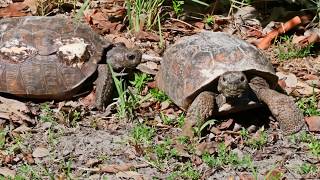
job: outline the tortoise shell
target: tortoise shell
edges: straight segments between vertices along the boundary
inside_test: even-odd
[[[63,99],[74,95],[80,91],[81,85],[97,70],[97,63],[101,60],[103,49],[111,44],[104,40],[87,25],[73,20],[63,16],[41,17],[32,16],[30,17],[6,18],[0,20],[0,92],[24,97],[40,99]],[[70,49],[79,48],[85,48],[87,53],[78,62],[68,62],[63,55],[60,54],[62,50],[69,42],[70,48],[65,50],[69,53]]]
[[[158,73],[156,77],[157,86],[162,90],[179,106],[184,109],[187,109],[197,95],[204,90],[216,91],[218,77],[222,74],[228,71],[243,71],[248,77],[257,75],[266,79],[270,84],[271,88],[276,87],[277,81],[277,77],[271,63],[269,61],[256,47],[243,40],[222,32],[214,32],[206,31],[194,35],[182,38],[166,50]]]

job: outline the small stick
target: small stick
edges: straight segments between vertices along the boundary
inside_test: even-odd
[[[269,47],[271,45],[271,41],[279,35],[284,33],[288,31],[294,27],[301,23],[301,20],[299,16],[295,16],[295,17],[286,22],[276,29],[268,33],[261,41],[257,46],[257,47],[261,49],[265,49]]]

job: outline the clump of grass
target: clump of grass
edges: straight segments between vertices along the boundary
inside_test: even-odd
[[[172,0],[172,7],[175,14],[178,18],[182,15],[183,11],[183,7],[184,1],[182,0]]]
[[[54,115],[55,115],[55,114],[51,108],[50,107],[48,103],[44,103],[40,105],[40,112],[41,110],[40,117],[40,121],[47,122],[55,122],[56,119]]]
[[[27,164],[24,164],[20,166],[17,171],[17,174],[14,179],[17,180],[22,179],[20,180],[27,179],[32,179],[39,180],[41,179],[41,175],[31,166]]]
[[[200,172],[193,167],[191,162],[188,162],[175,168],[174,172],[173,172],[165,179],[170,180],[174,180],[180,178],[185,179],[196,180],[200,179],[201,175]]]
[[[311,175],[315,175],[318,171],[319,173],[319,170],[316,165],[310,164],[308,163],[305,163],[301,164],[298,168],[298,173],[304,175],[309,174]]]
[[[204,18],[203,22],[204,20],[204,23],[210,26],[214,24],[215,22],[214,16],[210,15],[208,15]]]
[[[289,36],[285,35],[285,36],[280,37],[276,44],[277,44],[277,47],[276,54],[279,60],[282,61],[295,58],[301,58],[306,57],[311,55],[311,49],[313,46],[313,44],[310,44],[304,47],[300,47],[293,44],[292,40],[293,36]]]
[[[229,166],[233,167],[237,169],[248,169],[252,168],[252,164],[253,162],[250,156],[244,156],[240,158],[236,153],[230,152],[227,148],[224,143],[219,143],[217,151],[218,152],[214,155],[210,155],[209,153],[205,153],[202,155],[202,159],[209,167],[213,167],[217,168],[225,166]]]
[[[6,143],[6,138],[7,132],[3,129],[1,130],[0,131],[0,149],[3,149]]]
[[[151,80],[152,80],[151,76],[145,73],[134,73],[134,80],[130,82],[137,91],[138,93],[142,93],[141,92],[146,85],[146,83],[150,81]]]
[[[256,137],[251,137],[250,138],[249,133],[246,129],[242,128],[241,132],[240,130],[240,135],[243,139],[245,144],[246,145],[254,149],[260,149],[267,144],[267,134],[264,130],[264,128],[260,129],[259,131],[259,135]]]
[[[305,131],[303,131],[298,134],[295,134],[291,136],[290,140],[294,143],[299,143],[301,142],[308,143],[306,144],[310,152],[315,156],[319,157],[320,155],[320,140],[316,138],[316,137],[311,134],[310,134]]]
[[[156,0],[152,1],[148,0],[126,0],[127,13],[129,22],[129,28],[132,29],[136,32],[138,32],[144,28],[142,27],[146,27],[147,30],[149,30],[154,26],[156,22],[160,12],[159,10],[164,0]]]
[[[320,115],[320,111],[318,110],[317,103],[317,99],[315,93],[313,93],[313,95],[309,97],[305,98],[301,98],[297,103],[298,107],[301,109],[305,116],[318,116]]]
[[[131,119],[130,118],[134,117],[134,109],[136,106],[138,102],[138,101],[134,95],[128,91],[126,84],[124,80],[120,78],[118,79],[115,72],[113,70],[111,66],[112,65],[108,65],[109,70],[110,69],[112,76],[118,95],[117,111],[117,115],[120,119],[127,118]]]
[[[158,101],[162,102],[170,100],[169,99],[169,98],[163,91],[156,89],[150,89],[149,92],[153,98],[154,98]]]
[[[144,124],[139,124],[135,126],[132,131],[132,136],[135,143],[135,144],[150,145],[155,134],[155,129],[148,126]]]

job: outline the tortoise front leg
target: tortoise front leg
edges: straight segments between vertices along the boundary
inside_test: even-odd
[[[96,107],[100,110],[104,109],[109,102],[111,102],[112,98],[113,89],[114,83],[112,77],[111,72],[107,64],[98,64],[98,77],[96,81]]]
[[[270,110],[272,114],[278,121],[281,129],[284,133],[286,135],[295,133],[301,130],[304,125],[304,117],[301,111],[297,107],[292,97],[280,93],[274,90],[270,89],[268,83],[263,78],[259,77],[255,77],[250,81],[249,85],[259,99],[267,105]]]
[[[204,91],[197,96],[189,107],[186,116],[185,123],[182,130],[182,135],[185,136],[192,138],[194,137],[194,134],[193,129],[195,125],[202,125],[212,114],[214,110],[215,101],[215,97],[216,97],[215,93],[207,91]]]

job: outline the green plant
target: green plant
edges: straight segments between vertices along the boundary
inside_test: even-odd
[[[222,168],[223,166],[227,166],[240,170],[244,170],[246,169],[251,170],[256,180],[257,178],[257,171],[253,164],[253,162],[252,158],[248,155],[244,155],[244,156],[240,158],[237,154],[228,150],[224,143],[220,143],[219,142],[217,151],[215,155],[210,155],[209,153],[205,153],[202,155],[202,159],[204,163],[206,163],[209,167],[214,168]]]
[[[147,145],[151,144],[153,137],[155,134],[155,129],[148,126],[144,124],[139,124],[135,126],[132,131],[132,136],[136,144],[142,144]]]
[[[49,107],[48,103],[44,103],[40,105],[40,109],[41,113],[40,116],[40,120],[44,122],[55,122],[55,119],[53,110]]]
[[[307,163],[304,163],[298,167],[298,173],[301,174],[316,174],[319,170],[316,165],[311,164]]]
[[[310,44],[304,47],[297,46],[292,42],[293,36],[287,36],[287,35],[280,37],[276,42],[276,44],[278,48],[276,50],[276,54],[280,61],[282,61],[294,58],[302,58],[311,55],[311,49],[313,46],[313,44]]]
[[[249,140],[248,140],[246,144],[255,149],[261,149],[265,144],[266,146],[267,140],[267,134],[265,132],[261,132],[261,133],[258,138],[253,138]]]
[[[127,87],[124,81],[124,79],[119,79],[116,77],[116,73],[115,73],[110,65],[108,65],[111,72],[112,76],[118,95],[117,112],[118,117],[122,119],[123,118],[129,118],[133,117],[134,113],[134,111],[133,111],[136,106],[138,102],[138,101],[134,95],[129,91],[128,92]]]
[[[23,143],[24,139],[20,136],[16,136],[12,137],[12,143],[11,141],[10,146],[5,148],[5,152],[7,155],[14,154],[17,152],[21,151],[22,148],[23,150]]]
[[[185,145],[189,143],[190,141],[189,137],[187,136],[178,136],[177,138],[178,142]]]
[[[179,128],[180,126],[180,128],[184,125],[185,121],[185,114],[183,113],[181,113],[177,118],[176,120],[178,125]]]
[[[218,146],[217,151],[215,155],[211,155],[208,153],[204,153],[202,156],[202,160],[210,167],[221,167],[226,166],[228,165],[237,169],[252,169],[254,173],[254,170],[256,169],[252,168],[253,166],[253,162],[250,156],[246,155],[241,158],[235,153],[228,150],[224,143],[219,143]]]
[[[169,98],[163,91],[156,89],[150,89],[149,92],[153,98],[154,97],[157,101],[163,102],[169,100]]]
[[[153,79],[148,74],[144,73],[134,73],[134,80],[129,82],[133,85],[133,86],[138,92],[139,93],[141,92],[146,85],[146,83],[150,81],[151,80]]]
[[[187,179],[196,180],[200,179],[201,175],[200,172],[192,167],[192,163],[188,162],[180,166],[172,173],[166,178],[169,180],[179,179],[179,178],[183,179]]]
[[[320,114],[320,112],[317,107],[317,99],[315,93],[313,93],[313,95],[309,97],[305,98],[301,98],[297,103],[298,107],[302,110],[305,116],[319,116]]]
[[[300,135],[292,135],[290,138],[291,142],[297,143],[302,142],[307,143],[309,150],[312,154],[318,157],[320,156],[320,140],[319,140],[314,136],[313,135],[306,132],[307,131],[303,131],[298,134]]]
[[[156,0],[152,1],[148,0],[126,0],[126,4],[127,12],[129,23],[129,27],[130,29],[134,29],[135,32],[138,32],[142,30],[145,25],[148,30],[149,30],[154,26],[157,21],[156,19],[159,13],[160,13],[159,10],[164,0]]]
[[[210,15],[207,15],[204,19],[204,23],[208,25],[213,25],[215,21],[214,16]]]
[[[16,177],[14,178],[15,180],[18,179],[31,179],[40,180],[42,179],[40,175],[39,173],[38,175],[38,171],[35,171],[31,166],[27,164],[24,164],[22,165],[18,168]]]
[[[0,149],[4,148],[4,147],[6,143],[6,138],[7,132],[6,131],[2,129],[1,131],[0,129]]]
[[[176,16],[178,17],[182,15],[183,11],[183,7],[182,7],[184,3],[184,0],[172,0],[172,6]]]
[[[84,11],[89,8],[89,6],[90,0],[85,0],[84,2],[78,11],[74,18],[75,21],[78,22],[79,22],[81,17],[83,17]],[[75,10],[75,5],[74,8]]]
[[[160,116],[162,121],[163,121],[164,124],[169,125],[174,123],[173,120],[175,120],[171,118],[161,112],[160,111]]]
[[[245,141],[245,145],[247,145],[252,148],[256,149],[260,149],[265,145],[267,144],[268,137],[266,131],[265,133],[264,128],[261,128],[259,131],[259,132],[258,136],[250,138],[249,137],[248,133],[242,130],[243,131],[241,137],[242,135],[242,137]]]
[[[201,134],[204,129],[211,125],[214,125],[215,124],[217,120],[213,119],[211,120],[207,120],[205,123],[201,124],[200,122],[202,121],[198,120],[197,122],[198,122],[195,127],[193,127],[193,130],[195,134],[197,134],[198,137],[201,137]]]
[[[53,147],[59,142],[58,139],[63,133],[61,130],[58,130],[57,132],[51,129],[53,128],[50,127],[47,132],[48,133],[47,136],[47,140],[49,144]]]
[[[314,138],[308,145],[309,148],[312,154],[319,157],[320,155],[320,141],[318,139]]]
[[[171,147],[172,143],[172,140],[167,138],[164,141],[156,145],[155,146],[154,151],[157,157],[158,162],[159,162],[158,164],[164,160],[168,160],[173,157],[176,157],[178,153],[176,149]]]

